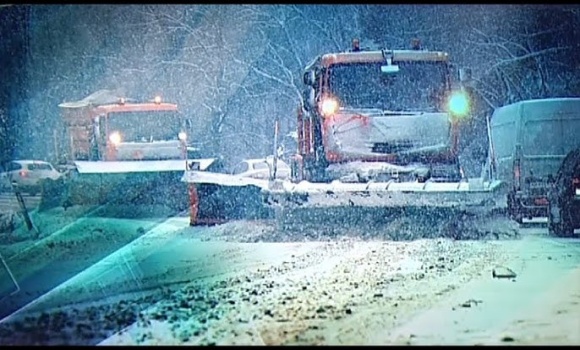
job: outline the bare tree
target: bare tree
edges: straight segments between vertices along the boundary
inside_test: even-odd
[[[532,8],[527,8],[509,17],[510,21],[502,21],[501,27],[493,27],[483,30],[476,28],[471,28],[471,34],[467,43],[473,49],[473,54],[479,56],[482,63],[477,71],[477,75],[481,83],[479,87],[482,94],[488,98],[493,105],[497,106],[526,99],[565,95],[570,93],[571,82],[574,77],[573,52],[580,48],[578,40],[568,40],[572,34],[573,39],[573,19],[564,11],[552,10],[549,15],[561,19],[558,23],[542,25],[546,20],[538,9]]]
[[[342,51],[348,47],[352,38],[360,36],[359,14],[367,7],[363,6],[319,6],[297,5],[274,5],[248,8],[254,15],[254,28],[260,35],[259,42],[263,42],[263,50],[261,56],[251,64],[240,61],[242,65],[247,65],[249,73],[244,83],[245,88],[237,92],[247,98],[238,100],[243,109],[253,111],[246,114],[252,119],[252,123],[245,123],[251,128],[258,128],[266,140],[272,140],[270,136],[273,131],[273,122],[276,117],[280,118],[282,125],[282,133],[287,133],[295,128],[295,111],[301,97],[302,90],[301,75],[306,64],[318,55],[327,52]],[[255,103],[258,97],[259,103]]]

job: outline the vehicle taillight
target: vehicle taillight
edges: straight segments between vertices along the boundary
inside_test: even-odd
[[[19,173],[20,176],[23,177],[27,177],[28,173],[27,171],[23,170],[22,169]]]

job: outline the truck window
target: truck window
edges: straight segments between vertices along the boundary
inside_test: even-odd
[[[132,112],[110,113],[107,120],[108,126],[108,132],[119,131],[122,136],[122,142],[142,142],[159,141],[178,140],[178,135],[182,127],[182,121],[178,112],[157,111],[144,111],[142,112]]]
[[[373,62],[371,63],[360,63],[338,64],[331,67],[330,78],[329,82],[331,93],[335,95],[343,106],[355,108],[377,108],[394,111],[441,111],[441,104],[439,98],[443,96],[447,87],[447,67],[445,62],[396,62],[400,69],[398,73],[386,75],[381,72],[382,62]]]

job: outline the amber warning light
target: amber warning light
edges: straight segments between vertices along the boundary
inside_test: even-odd
[[[357,52],[360,51],[360,42],[358,38],[354,38],[352,41],[352,50],[353,52]]]

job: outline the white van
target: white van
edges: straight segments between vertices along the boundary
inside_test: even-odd
[[[521,223],[523,218],[546,217],[548,205],[548,192],[555,179],[565,157],[580,146],[580,98],[548,98],[522,101],[501,107],[495,110],[491,119],[492,158],[495,164],[497,177],[509,185],[508,206],[511,217]]]

